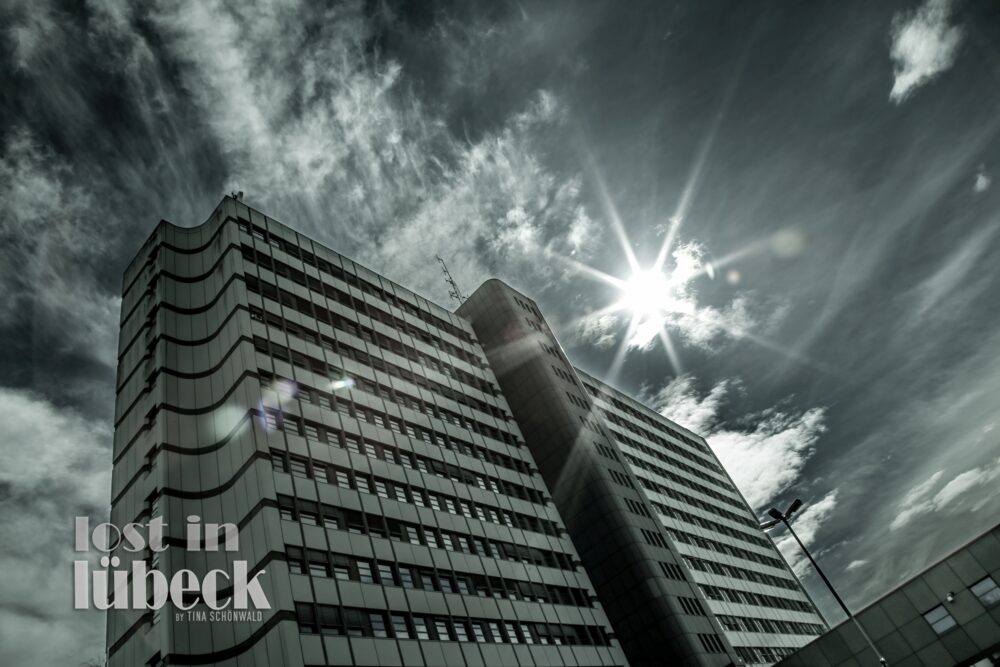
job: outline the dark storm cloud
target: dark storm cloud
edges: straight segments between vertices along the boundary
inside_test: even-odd
[[[706,433],[724,457],[757,474],[742,482],[758,505],[801,495],[811,502],[801,528],[857,603],[986,525],[998,508],[987,489],[998,473],[993,408],[1000,371],[994,358],[1000,313],[989,304],[998,282],[989,260],[999,251],[996,186],[999,16],[987,2],[725,5],[714,3],[587,3],[336,3],[275,2],[227,7],[215,2],[136,3],[96,0],[88,3],[10,2],[0,11],[6,40],[0,57],[8,93],[0,103],[0,341],[1,401],[19,417],[3,426],[2,516],[6,533],[25,536],[25,544],[2,547],[4,567],[24,577],[2,593],[2,663],[26,664],[38,646],[26,629],[28,616],[60,623],[41,660],[54,664],[101,650],[101,618],[69,614],[66,581],[43,582],[44,566],[67,562],[70,515],[106,513],[111,414],[121,271],[159,218],[197,225],[227,190],[244,189],[248,202],[424,294],[448,302],[433,255],[443,254],[465,291],[496,275],[537,296],[579,363],[601,375],[624,336],[624,320],[586,318],[615,298],[614,290],[576,274],[573,261],[623,276],[628,268],[609,225],[608,192],[642,263],[650,264],[681,201],[688,200],[671,264],[739,257],[716,272],[684,281],[684,299],[694,315],[672,322],[685,375],[679,378],[658,345],[630,350],[618,381]],[[971,510],[975,522],[943,522],[942,516]],[[35,563],[27,546],[51,555],[49,563]],[[36,530],[28,518],[46,518],[50,532]]]

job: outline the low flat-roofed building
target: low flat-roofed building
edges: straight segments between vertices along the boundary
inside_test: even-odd
[[[886,663],[892,667],[988,666],[1000,664],[1000,524],[967,544],[863,609],[856,616]],[[879,657],[874,654],[853,622],[848,619],[777,664],[783,667],[830,667],[880,665]]]

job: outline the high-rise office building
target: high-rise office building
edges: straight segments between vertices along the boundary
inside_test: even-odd
[[[661,664],[667,655],[671,664],[725,665],[732,655],[746,664],[772,664],[825,630],[825,623],[704,439],[572,366],[535,303],[527,296],[494,279],[481,286],[457,311],[471,320],[503,390],[625,650],[633,664]]]
[[[213,568],[229,573],[244,560],[271,604],[259,619],[211,615],[197,594],[187,596],[194,612],[111,609],[107,631],[109,665],[577,665],[723,665],[770,662],[820,631],[822,622],[704,441],[570,365],[533,301],[497,281],[488,281],[453,314],[227,196],[202,226],[184,229],[162,221],[126,270],[123,286],[111,517],[115,525],[165,518],[167,550],[116,553],[124,570],[137,558],[168,576],[188,568],[200,579]],[[233,524],[239,529],[237,550],[211,549],[218,527],[191,545],[184,541],[187,525]]]
[[[167,522],[165,551],[130,553],[123,546],[115,551],[125,570],[138,558],[170,577],[187,568],[200,579],[213,568],[235,574],[236,561],[245,561],[271,606],[258,620],[209,615],[205,603],[192,594],[193,615],[169,606],[160,611],[115,609],[108,614],[107,643],[110,666],[201,664],[245,666],[386,665],[628,665],[469,322],[227,197],[202,226],[184,229],[162,221],[124,273],[114,445],[112,520],[117,526],[161,516]],[[238,550],[209,549],[218,529],[190,548],[185,525],[236,524]],[[222,600],[233,591],[220,585]]]

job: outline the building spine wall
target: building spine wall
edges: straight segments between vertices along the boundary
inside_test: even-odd
[[[634,473],[619,454],[607,426],[533,300],[495,279],[485,283],[456,311],[471,321],[535,458],[632,665],[724,666],[734,663],[736,655],[698,587],[683,572],[683,560],[644,493]]]

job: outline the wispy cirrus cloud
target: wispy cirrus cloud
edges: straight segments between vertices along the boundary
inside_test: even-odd
[[[951,67],[955,61],[964,33],[959,27],[950,24],[952,0],[926,0],[923,4],[913,10],[897,13],[893,18],[890,34],[891,41],[890,54],[893,64],[894,81],[890,94],[890,100],[897,103],[904,101],[917,89]]]
[[[442,119],[420,102],[412,91],[402,64],[371,49],[378,36],[378,22],[361,3],[345,3],[322,11],[305,2],[265,9],[196,2],[161,8],[151,14],[211,130],[227,155],[230,188],[247,191],[247,200],[272,210],[304,212],[295,223],[414,289],[448,303],[434,256],[442,253],[459,283],[470,287],[493,275],[548,284],[565,279],[568,267],[552,259],[556,256],[586,258],[601,235],[582,202],[580,176],[556,174],[546,167],[538,151],[546,132],[564,120],[564,111],[552,92],[540,90],[497,128],[471,141],[454,137]]]
[[[93,221],[104,211],[65,165],[23,128],[15,128],[0,151],[0,199],[6,212],[0,225],[0,328],[19,331],[19,336],[5,354],[17,353],[23,359],[73,360],[102,368],[110,381],[116,361],[119,297],[102,286],[97,276],[100,267],[117,253],[117,241],[94,234]],[[56,377],[16,378],[22,382],[56,382],[56,388],[79,398],[90,392],[92,386],[73,389],[70,373]]]
[[[578,323],[576,330],[572,333],[577,341],[604,350],[612,347],[619,341],[619,328],[623,326],[618,315],[606,313],[582,318]]]

